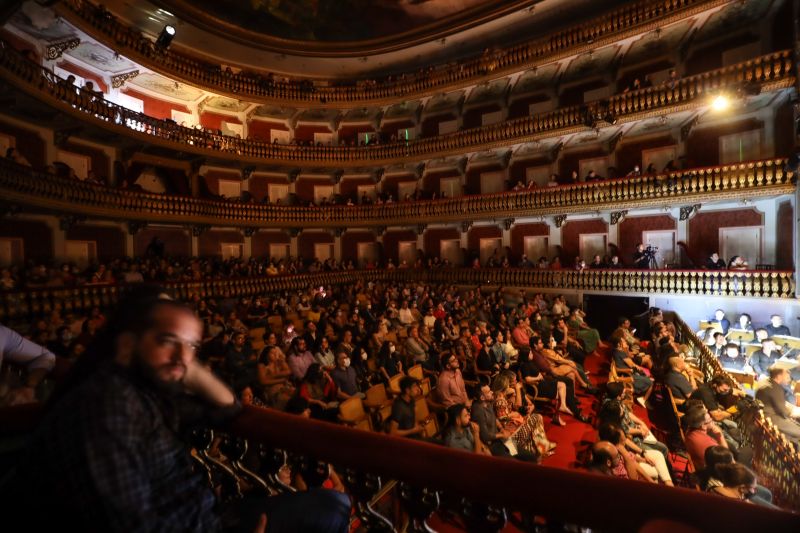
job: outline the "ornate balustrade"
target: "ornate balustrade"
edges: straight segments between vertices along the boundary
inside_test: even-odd
[[[444,66],[429,73],[398,76],[396,81],[379,83],[359,82],[343,86],[338,82],[325,83],[300,80],[287,83],[267,79],[260,74],[245,71],[235,74],[223,72],[217,64],[211,64],[170,49],[159,49],[137,29],[126,26],[104,9],[84,0],[67,0],[56,7],[57,12],[83,30],[97,38],[113,49],[161,73],[201,87],[231,96],[259,101],[344,107],[367,104],[385,105],[474,84],[482,80],[516,72],[652,30],[703,11],[727,4],[728,0],[646,0],[627,5],[578,25],[501,50],[495,53],[461,60],[457,65]]]
[[[776,503],[787,509],[800,510],[800,455],[786,438],[759,409],[754,419],[740,419],[739,424],[746,442],[752,446],[754,453],[753,465],[761,481],[772,490]],[[679,316],[674,315],[674,323],[679,332],[682,341],[689,346],[698,359],[699,366],[707,381],[717,374],[727,375],[733,384],[737,384],[736,380],[723,369],[706,344],[699,339],[694,332]]]
[[[6,202],[62,213],[74,213],[102,218],[262,228],[308,228],[409,225],[424,223],[537,216],[581,212],[591,209],[636,208],[723,200],[787,194],[794,191],[796,177],[784,171],[786,159],[774,159],[696,169],[660,175],[651,175],[598,182],[512,192],[376,205],[309,207],[252,204],[149,193],[106,187],[36,172],[3,159],[0,163],[0,188]]]
[[[710,95],[720,91],[740,91],[745,84],[753,84],[763,90],[771,90],[791,86],[794,82],[791,51],[778,52],[735,65],[679,80],[674,87],[661,86],[626,93],[586,106],[572,106],[545,113],[435,137],[359,147],[282,145],[251,139],[241,139],[177,125],[171,121],[159,120],[107,101],[90,92],[68,85],[52,72],[28,60],[6,44],[0,51],[0,65],[11,82],[57,108],[103,128],[182,151],[234,162],[309,167],[331,167],[344,168],[385,165],[493,149],[562,134],[587,130],[591,122],[610,113],[618,121],[628,121],[705,104]]]
[[[178,298],[187,300],[195,294],[201,297],[248,296],[308,288],[312,286],[352,284],[357,282],[378,281],[457,284],[470,286],[491,285],[592,292],[654,294],[671,294],[794,299],[795,275],[790,271],[740,271],[736,272],[696,270],[588,270],[582,272],[567,270],[509,269],[464,269],[446,268],[435,270],[401,269],[385,270],[354,270],[292,275],[224,279],[163,284]],[[82,312],[94,306],[106,308],[116,305],[120,297],[131,285],[88,285],[74,288],[54,287],[0,293],[0,322],[46,315],[56,307],[69,311]],[[718,370],[715,366],[710,375]]]

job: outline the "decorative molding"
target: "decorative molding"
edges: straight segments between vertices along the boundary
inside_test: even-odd
[[[374,183],[379,184],[385,172],[385,168],[376,168],[372,173],[372,178],[374,182]]]
[[[342,227],[334,227],[336,228],[331,228],[329,231],[332,236],[336,238],[340,238],[347,229],[348,228]]]
[[[290,183],[295,183],[299,176],[302,170],[298,168],[294,168],[289,171],[287,175],[288,175],[288,179]]]
[[[416,231],[417,235],[421,235],[424,233],[427,228],[427,224],[418,224],[415,228],[415,233]]]
[[[258,231],[258,227],[244,227],[246,228],[242,228],[242,232],[245,237],[251,237]]]
[[[699,121],[699,115],[695,115],[681,127],[680,134],[680,141],[686,141],[689,137],[693,128]]]
[[[563,225],[567,218],[567,214],[561,214],[554,216],[554,221],[557,228],[559,228]]]
[[[195,225],[191,226],[191,230],[193,238],[194,237],[198,237],[209,230],[210,230],[211,225],[201,224],[199,225]]]
[[[45,56],[47,60],[55,60],[61,57],[65,51],[77,48],[81,42],[80,38],[77,37],[67,40],[50,43],[47,44],[45,48]]]
[[[460,225],[461,231],[463,233],[467,233],[472,226],[473,225],[473,221],[462,221]]]
[[[148,223],[145,221],[128,221],[127,223],[128,233],[133,236],[134,236],[138,233],[143,229],[147,227]]]
[[[86,217],[81,215],[67,215],[59,218],[59,228],[63,231],[67,231],[82,221],[86,220]]]
[[[512,230],[511,229],[515,222],[515,218],[511,217],[513,218],[507,218],[503,220],[503,226],[506,231]]]
[[[377,236],[382,236],[386,233],[387,227],[385,226],[376,226],[375,228],[374,226],[374,231]]]
[[[304,228],[299,228],[295,227],[293,228],[289,228],[288,227],[287,232],[291,238],[295,238],[299,236],[302,232]]]
[[[59,129],[53,130],[54,140],[54,144],[58,147],[63,147],[69,140],[69,138],[83,130],[82,126],[76,126],[68,128]]]
[[[613,136],[607,141],[606,140],[605,146],[606,152],[610,154],[614,152],[618,144],[623,137],[624,134],[621,130],[619,133]]]
[[[139,70],[134,70],[129,72],[115,75],[111,75],[111,82],[112,88],[119,88],[123,86],[127,81],[136,77],[139,75]]]
[[[620,211],[615,211],[611,212],[610,217],[610,224],[615,225],[619,223],[623,219],[624,219],[628,212],[628,210],[622,210]]]
[[[694,204],[690,206],[684,206],[680,208],[680,213],[679,218],[682,222],[689,219],[701,208],[701,204]]]
[[[341,181],[344,173],[344,169],[337,169],[333,171],[331,178],[333,183],[338,185]]]
[[[246,166],[242,168],[241,174],[242,176],[242,180],[249,180],[252,174],[256,169],[256,167],[254,166]]]

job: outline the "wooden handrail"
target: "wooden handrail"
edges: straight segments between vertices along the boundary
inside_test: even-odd
[[[312,286],[352,284],[370,281],[461,284],[459,285],[490,285],[622,294],[674,294],[783,299],[795,299],[795,281],[793,271],[735,271],[685,270],[589,270],[585,271],[522,269],[476,269],[445,268],[436,270],[403,269],[383,270],[351,270],[328,272],[168,283],[162,284],[178,298],[189,300],[192,295],[220,297],[227,294],[233,297],[250,296],[288,290],[301,290]],[[126,290],[136,284],[114,284],[110,285],[88,285],[76,287],[48,287],[4,292],[0,293],[0,322],[46,315],[56,307],[68,310],[87,310],[95,306],[106,308],[116,305]]]
[[[368,104],[385,105],[471,85],[481,81],[524,70],[655,29],[701,12],[728,4],[731,0],[645,0],[621,7],[582,23],[491,53],[460,60],[456,66],[443,66],[425,74],[410,73],[397,76],[394,82],[352,82],[343,86],[341,80],[319,81],[300,79],[286,83],[265,78],[266,73],[244,71],[234,74],[223,73],[218,64],[208,63],[172,49],[160,50],[137,29],[126,26],[106,10],[85,0],[68,0],[58,4],[55,9],[62,16],[106,45],[162,74],[236,98],[247,98],[253,101],[294,105],[312,104],[316,106],[343,107]]]
[[[752,446],[754,452],[753,465],[760,478],[770,487],[778,504],[787,509],[800,510],[800,456],[786,437],[764,414],[761,408],[753,424],[739,424],[746,441]],[[736,379],[723,369],[718,360],[712,353],[707,345],[698,338],[693,329],[686,324],[679,316],[675,315],[674,322],[683,343],[687,344],[698,359],[700,368],[707,381],[716,375],[726,375],[736,387],[741,388]]]
[[[662,86],[633,91],[585,106],[572,106],[545,113],[435,137],[359,147],[282,145],[251,139],[242,139],[181,126],[171,121],[160,120],[125,108],[87,91],[73,87],[52,72],[25,58],[7,43],[0,41],[0,64],[11,82],[57,108],[107,130],[188,152],[238,163],[275,164],[290,166],[347,168],[385,165],[462,154],[470,151],[489,150],[565,134],[588,130],[587,119],[610,114],[622,122],[648,117],[657,111],[661,113],[705,105],[709,96],[718,91],[740,91],[745,84],[752,84],[765,91],[791,86],[794,82],[791,51],[786,50],[677,81],[674,87]]]
[[[301,228],[390,226],[440,222],[538,216],[584,212],[589,209],[612,209],[660,206],[678,200],[683,203],[718,201],[793,193],[796,180],[794,174],[785,171],[786,159],[771,159],[597,182],[511,192],[375,205],[309,207],[254,204],[159,194],[112,188],[38,172],[5,159],[0,159],[0,185],[5,201],[60,213],[72,213],[108,219],[141,220],[255,228]]]

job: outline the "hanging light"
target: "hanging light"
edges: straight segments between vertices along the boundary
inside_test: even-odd
[[[711,106],[714,111],[721,112],[727,110],[730,106],[730,100],[725,94],[720,94],[715,97],[712,101]]]
[[[166,25],[162,30],[159,35],[155,43],[157,48],[165,49],[169,47],[176,33],[176,31],[174,27],[170,25]]]

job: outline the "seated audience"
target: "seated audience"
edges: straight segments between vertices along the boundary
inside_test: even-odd
[[[789,373],[785,368],[770,368],[769,373],[769,381],[767,385],[760,388],[756,393],[756,398],[764,404],[764,413],[775,425],[796,447],[800,447],[800,425],[795,418],[800,416],[797,407],[787,408],[786,395],[786,388],[791,381]]]

